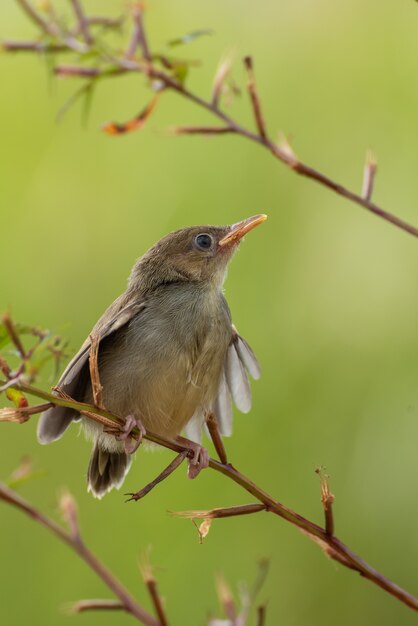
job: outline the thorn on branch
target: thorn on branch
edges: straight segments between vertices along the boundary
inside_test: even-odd
[[[332,506],[335,499],[334,495],[330,492],[328,480],[329,476],[325,472],[325,468],[321,466],[316,469],[315,471],[318,475],[320,479],[321,496],[321,500],[323,505],[325,516],[325,530],[327,535],[331,537],[334,535],[334,523]]]
[[[368,150],[366,156],[366,160],[364,168],[363,178],[362,193],[362,198],[367,201],[370,201],[372,196],[374,185],[374,181],[377,171],[377,162],[374,153],[370,150]]]
[[[253,62],[251,56],[246,56],[244,59],[244,64],[248,74],[248,80],[247,87],[251,100],[255,120],[258,131],[263,140],[267,140],[267,134],[265,122],[261,108],[261,104],[256,87],[253,66]]]

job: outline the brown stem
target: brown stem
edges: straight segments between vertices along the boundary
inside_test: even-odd
[[[224,464],[228,463],[226,450],[224,446],[222,438],[219,430],[218,423],[216,416],[211,412],[206,416],[206,422],[209,432],[217,453],[220,460]]]
[[[245,63],[250,72],[249,89],[257,125],[258,132],[252,132],[239,124],[218,107],[218,96],[207,101],[192,92],[170,75],[157,69],[151,64],[152,55],[149,49],[143,25],[141,8],[139,7],[139,18],[142,29],[139,43],[142,47],[145,64],[126,58],[111,58],[107,53],[102,55],[102,61],[116,64],[119,68],[119,72],[101,70],[97,68],[75,67],[71,68],[56,67],[55,72],[60,75],[89,77],[101,75],[113,76],[127,72],[142,72],[151,78],[161,81],[165,88],[173,90],[179,94],[223,121],[232,132],[261,145],[272,153],[274,157],[298,174],[312,180],[325,187],[349,201],[358,205],[398,228],[418,238],[418,229],[400,218],[371,202],[369,192],[364,197],[350,190],[321,172],[297,159],[268,139],[265,129],[265,124],[261,112],[260,102],[256,91],[251,59],[247,56]],[[59,35],[56,25],[45,22],[33,9],[26,0],[16,0],[28,15],[43,31],[53,35]],[[62,36],[62,43],[70,50],[76,51],[81,54],[88,52],[89,48],[85,48],[76,40]]]
[[[128,59],[132,59],[134,56],[138,45],[141,47],[142,55],[146,61],[150,61],[151,58],[148,46],[147,39],[143,23],[143,12],[140,4],[136,4],[132,10],[132,18],[134,27],[130,42],[127,50],[124,56]]]
[[[89,22],[84,13],[83,8],[79,0],[69,0],[72,6],[78,22],[79,31],[82,35],[87,45],[91,46],[94,42],[93,38],[90,32],[89,26]]]
[[[209,459],[210,468],[222,474],[240,486],[255,497],[258,501],[266,505],[267,510],[286,520],[301,530],[312,540],[317,543],[326,554],[346,567],[354,570],[380,587],[406,605],[418,613],[418,599],[381,574],[353,552],[342,542],[337,537],[329,535],[326,530],[295,512],[276,500],[247,477],[230,465],[226,465],[214,459]],[[110,413],[87,404],[66,399],[59,398],[25,383],[16,383],[15,387],[25,393],[36,396],[61,406],[65,406],[83,411],[92,419],[110,425],[118,425],[123,422],[120,418]],[[176,452],[187,452],[188,457],[194,454],[185,446],[148,431],[144,438]],[[140,434],[134,430],[134,434]]]
[[[15,346],[21,357],[22,361],[25,361],[27,358],[26,352],[24,348],[19,335],[16,330],[12,320],[8,314],[4,314],[1,320],[11,340]]]
[[[126,610],[124,605],[119,601],[103,599],[91,599],[83,600],[76,602],[69,607],[71,613],[82,613],[93,610],[105,610],[109,611],[116,610]]]
[[[254,116],[256,124],[260,137],[266,140],[267,136],[265,121],[262,113],[260,100],[258,94],[256,87],[254,74],[253,67],[253,62],[251,56],[244,57],[244,64],[246,68],[248,75],[248,82],[247,86],[248,90],[251,100],[253,111]]]
[[[100,577],[105,584],[119,599],[126,611],[132,615],[139,621],[148,626],[160,626],[158,621],[144,609],[103,564],[98,559],[87,547],[78,535],[74,535],[67,532],[53,520],[36,509],[12,490],[0,483],[0,500],[12,505],[46,528],[75,551],[81,559],[85,561],[90,568]]]
[[[93,397],[95,407],[104,408],[102,394],[103,388],[101,384],[98,365],[98,353],[100,340],[100,336],[91,334],[90,337],[89,364],[90,375]]]
[[[30,4],[27,0],[16,0],[19,5],[29,18],[44,32],[49,35],[57,36],[57,30],[54,25],[50,24],[41,17]]]
[[[152,577],[145,579],[146,585],[161,626],[168,626],[168,622],[163,603],[162,599],[159,593],[157,584],[156,580]]]

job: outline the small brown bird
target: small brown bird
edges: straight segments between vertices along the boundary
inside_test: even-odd
[[[117,437],[104,433],[102,425],[82,417],[86,434],[94,443],[88,471],[88,490],[100,498],[114,487],[120,487],[130,467],[132,454],[138,446],[130,436],[136,425],[143,435],[147,429],[164,437],[176,439],[185,428],[190,438],[200,442],[200,433],[209,412],[213,411],[217,417],[221,434],[230,436],[232,429],[231,395],[238,409],[245,413],[251,409],[251,395],[247,372],[256,380],[260,374],[259,365],[251,349],[232,324],[230,311],[222,291],[228,265],[243,236],[266,219],[266,215],[258,215],[226,227],[202,226],[186,228],[171,233],[159,241],[138,260],[132,269],[126,291],[113,302],[96,324],[90,336],[99,337],[98,368],[103,389],[103,403],[106,409],[125,419],[124,432]],[[88,360],[91,342],[89,337],[67,367],[57,385],[75,400],[93,403],[93,397]],[[70,408],[55,406],[42,415],[38,425],[38,440],[45,444],[59,439],[71,423],[80,419],[80,414]],[[207,451],[197,444],[194,457],[189,464],[189,476],[194,477],[208,462]]]

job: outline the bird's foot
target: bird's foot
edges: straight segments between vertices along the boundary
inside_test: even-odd
[[[193,457],[188,459],[188,478],[193,479],[197,477],[201,470],[206,469],[209,465],[209,456],[208,451],[204,447],[197,443],[187,439],[179,436],[177,440],[179,444],[187,446],[193,453]]]
[[[126,454],[132,455],[138,448],[146,434],[146,430],[140,419],[129,414],[125,419],[125,424],[121,426],[120,433],[115,437],[119,441],[123,441]],[[138,436],[132,435],[134,428],[138,428],[139,432]]]

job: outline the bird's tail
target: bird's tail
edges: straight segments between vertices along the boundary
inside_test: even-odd
[[[131,457],[124,452],[110,452],[101,448],[97,441],[94,446],[90,460],[87,474],[88,490],[90,492],[99,499],[114,488],[120,488],[131,465]]]

